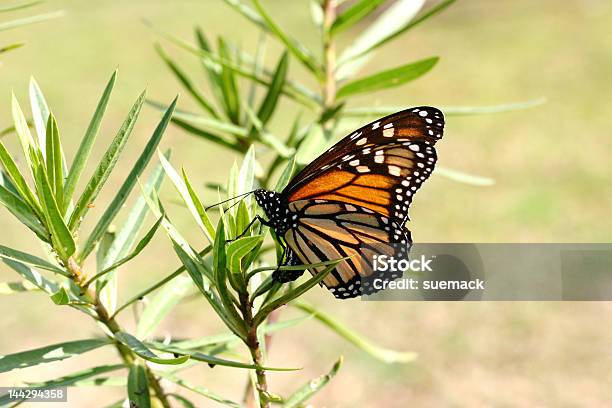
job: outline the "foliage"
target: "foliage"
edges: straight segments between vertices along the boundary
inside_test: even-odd
[[[147,97],[139,95],[82,189],[78,191],[117,78],[116,71],[107,83],[71,164],[64,157],[60,127],[35,80],[30,83],[31,127],[15,96],[12,101],[13,127],[22,150],[25,172],[4,144],[0,142],[0,203],[38,238],[46,252],[43,257],[0,245],[0,259],[20,276],[21,281],[0,284],[1,295],[36,291],[48,296],[53,304],[77,309],[100,323],[104,336],[55,344],[2,357],[1,372],[69,358],[102,347],[115,347],[121,360],[114,364],[91,367],[34,385],[39,386],[125,386],[128,400],[135,406],[171,406],[171,400],[186,406],[196,406],[185,397],[165,391],[161,379],[233,408],[242,404],[181,378],[180,370],[198,363],[248,370],[250,382],[243,398],[244,405],[267,407],[274,403],[289,407],[301,406],[331,381],[343,365],[341,356],[328,373],[297,388],[291,395],[278,396],[268,389],[266,372],[293,370],[289,367],[268,367],[265,361],[269,336],[294,325],[316,320],[382,363],[410,363],[416,354],[389,350],[371,342],[329,314],[298,299],[316,285],[342,260],[323,262],[324,272],[284,286],[270,279],[281,257],[277,247],[266,243],[268,229],[260,224],[248,229],[257,212],[257,205],[248,195],[238,202],[214,206],[218,213],[210,212],[186,169],[174,169],[169,153],[157,150],[168,123],[241,155],[242,163],[231,168],[226,185],[214,185],[216,192],[206,202],[243,195],[258,186],[282,190],[295,172],[357,120],[398,110],[394,107],[350,107],[351,97],[398,86],[420,78],[434,67],[439,57],[432,56],[360,77],[359,72],[381,47],[439,13],[454,1],[445,0],[421,12],[424,1],[399,0],[381,12],[383,1],[354,1],[338,6],[334,0],[311,1],[312,17],[320,36],[321,51],[315,54],[286,31],[258,0],[249,5],[237,0],[223,0],[260,30],[260,43],[252,56],[227,39],[218,37],[214,47],[202,29],[195,29],[195,45],[162,32],[163,37],[200,60],[209,88],[208,93],[157,43],[155,47],[160,57],[201,111],[197,113],[176,109],[177,99],[167,105],[149,100],[149,104],[163,111],[163,116],[124,181],[90,232],[81,226],[118,163]],[[158,230],[162,228],[182,266],[119,306],[117,275],[123,266],[144,251]],[[154,337],[155,329],[194,286],[227,328],[227,332],[195,339],[173,338],[162,341]],[[173,224],[158,195],[164,176],[168,178],[208,244],[205,248],[194,248]],[[287,101],[301,107],[284,139],[272,132],[271,125]],[[115,317],[147,296],[148,301],[134,329],[122,327]],[[525,108],[531,103],[490,107],[451,107],[444,109],[446,115],[486,113]],[[492,184],[492,180],[444,168],[437,174],[478,186]],[[265,43],[270,36],[284,47],[270,69],[265,63]],[[110,227],[135,190],[141,190],[120,229],[114,233]],[[319,87],[314,90],[291,77],[291,64],[300,64]],[[278,322],[279,309],[287,304],[304,313],[304,317]],[[337,50],[337,37],[349,33],[354,40],[342,53]],[[144,182],[140,181],[155,152],[160,160]],[[234,348],[244,345],[249,357],[236,359]],[[83,270],[84,264],[95,254],[96,271]],[[148,212],[156,219],[143,233]]]

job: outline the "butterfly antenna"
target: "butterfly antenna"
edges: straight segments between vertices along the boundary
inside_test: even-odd
[[[246,193],[241,194],[234,197],[229,198],[220,202],[213,204],[205,208],[205,211],[209,210],[209,209],[225,203],[236,199],[238,198],[242,198],[248,195],[253,193],[256,190],[253,190]],[[235,203],[229,208],[231,208],[235,205],[241,201],[239,201]]]

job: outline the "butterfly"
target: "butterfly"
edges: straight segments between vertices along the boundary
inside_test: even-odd
[[[413,196],[433,171],[437,158],[435,143],[443,136],[444,116],[437,108],[422,106],[401,111],[369,123],[341,140],[309,164],[293,178],[282,193],[260,189],[253,191],[257,204],[263,209],[267,219],[257,216],[260,222],[272,228],[285,250],[281,264],[313,264],[344,258],[322,281],[335,297],[343,299],[376,292],[375,279],[393,280],[401,276],[401,272],[380,272],[371,267],[371,261],[361,263],[358,258],[371,260],[374,253],[384,253],[407,257],[412,243],[411,233],[405,226]],[[276,281],[285,282],[297,279],[304,271],[279,270],[272,275]],[[321,272],[326,266],[308,268],[313,275]]]

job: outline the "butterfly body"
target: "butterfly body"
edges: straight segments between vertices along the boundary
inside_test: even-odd
[[[429,107],[415,107],[393,114],[364,126],[341,140],[303,169],[281,193],[259,189],[254,192],[255,199],[268,218],[261,221],[275,230],[277,236],[285,248],[285,264],[313,264],[325,261],[349,257],[343,261],[323,280],[323,284],[338,298],[348,298],[376,292],[375,279],[392,280],[402,275],[397,271],[375,271],[372,267],[372,258],[377,252],[407,258],[412,242],[410,231],[405,228],[412,197],[433,170],[437,157],[434,145],[442,136],[444,124],[443,114],[437,109]],[[276,280],[284,282],[296,279],[301,273],[278,270],[273,276]],[[313,267],[308,270],[315,275],[326,267]]]

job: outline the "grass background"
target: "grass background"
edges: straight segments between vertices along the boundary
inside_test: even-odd
[[[499,1],[474,0],[458,2],[441,15],[384,48],[363,73],[434,55],[442,56],[437,68],[419,81],[394,90],[355,100],[353,106],[430,104],[435,106],[486,105],[547,97],[548,104],[525,111],[493,115],[449,118],[445,137],[439,146],[440,165],[496,178],[495,187],[471,187],[434,176],[416,197],[411,213],[413,238],[422,242],[609,242],[612,229],[611,157],[612,77],[612,5],[605,0],[573,1]],[[276,335],[269,358],[271,365],[304,367],[303,372],[271,374],[271,390],[284,393],[329,369],[339,354],[346,355],[346,364],[334,382],[312,401],[317,406],[370,406],[403,407],[410,403],[461,406],[601,405],[612,399],[610,333],[601,329],[612,324],[612,305],[605,303],[374,303],[333,300],[326,291],[314,289],[306,297],[384,345],[419,352],[419,360],[410,366],[383,366],[312,322]],[[100,156],[138,93],[147,86],[150,97],[168,102],[180,89],[152,49],[157,36],[142,23],[143,19],[184,38],[191,38],[192,27],[198,23],[211,36],[222,34],[249,51],[257,38],[249,24],[219,0],[146,0],[91,2],[65,0],[48,2],[37,11],[65,9],[65,18],[0,34],[3,43],[26,39],[27,47],[3,56],[0,68],[0,126],[10,124],[10,90],[14,90],[25,106],[29,76],[35,75],[56,115],[69,157],[74,153],[107,78],[117,66],[121,73],[94,154]],[[93,323],[71,310],[55,306],[45,297],[33,293],[0,298],[0,355],[99,333]],[[235,156],[170,127],[161,145],[173,148],[173,163],[186,167],[193,182],[223,181]],[[150,248],[120,273],[123,299],[172,270],[178,264],[165,237],[160,233]],[[194,298],[180,305],[158,332],[178,336],[204,336],[222,329],[202,299]],[[113,352],[103,350],[65,361],[0,375],[0,385],[9,385],[21,380],[43,380],[109,360]],[[159,113],[146,107],[110,183],[89,218],[100,214],[159,118]],[[318,46],[306,2],[270,0],[263,3],[292,33],[314,48]],[[203,365],[189,371],[191,380],[236,400],[244,387],[243,371]],[[2,209],[0,213],[0,244],[33,251],[38,243]],[[122,396],[123,389],[71,388],[70,406],[101,406]],[[197,245],[203,242],[183,209],[169,205],[174,222]],[[287,102],[274,120],[276,133],[285,134],[297,107]],[[169,52],[195,73],[199,67],[196,59],[169,46]],[[0,263],[0,281],[15,280],[16,276]],[[270,40],[269,65],[275,61],[280,48]],[[290,74],[297,79],[306,77],[293,60]],[[184,109],[192,106],[185,95],[178,104]],[[357,34],[359,27],[346,36],[346,44]],[[174,193],[167,187],[163,196],[170,200]],[[198,406],[212,406],[211,402],[200,400]],[[7,145],[17,147],[10,136]],[[130,315],[123,317],[129,328]]]

